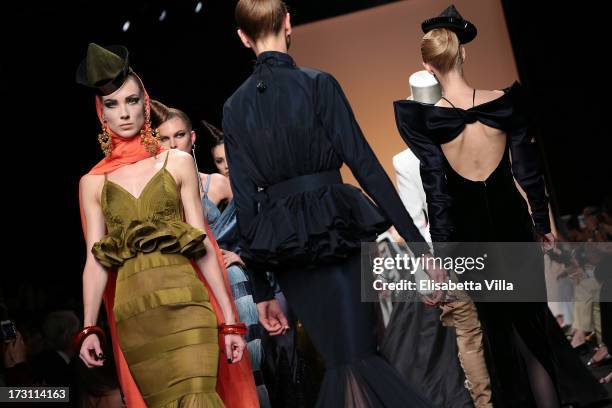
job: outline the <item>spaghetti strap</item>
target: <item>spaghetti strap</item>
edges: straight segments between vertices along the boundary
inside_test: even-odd
[[[166,166],[168,161],[169,153],[170,155],[170,150],[168,150],[162,169],[164,169]]]
[[[444,100],[447,102],[455,109],[457,109],[455,105],[449,100],[443,96],[440,98]],[[473,108],[475,105],[475,98],[476,90],[474,87],[473,91],[472,106]]]
[[[447,102],[455,109],[457,109],[453,103],[449,100],[443,96],[440,98],[443,99]]]
[[[204,188],[204,196],[207,197],[207,195],[211,179],[211,174],[207,175],[207,176]]]

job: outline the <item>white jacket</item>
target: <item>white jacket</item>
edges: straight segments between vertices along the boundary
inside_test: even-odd
[[[401,200],[412,218],[416,226],[426,241],[431,243],[427,214],[427,208],[426,195],[422,183],[420,173],[420,161],[409,148],[393,156],[393,164],[396,174],[397,186]]]

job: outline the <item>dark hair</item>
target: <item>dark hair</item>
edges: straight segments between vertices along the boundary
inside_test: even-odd
[[[165,122],[175,117],[180,118],[185,124],[188,131],[192,131],[192,123],[187,114],[180,110],[175,108],[171,108],[160,102],[156,100],[150,100],[151,116],[151,122],[154,127],[158,127]]]
[[[144,86],[138,76],[131,71],[130,72],[126,77],[123,83],[124,84],[130,79],[131,79],[136,83],[139,90],[142,95],[144,92]],[[96,95],[97,99],[98,97],[100,101],[103,101],[105,97],[109,96],[107,95]]]
[[[202,126],[205,131],[209,136],[212,141],[211,147],[213,148],[220,145],[224,144],[224,136],[222,131],[205,120],[201,120],[200,122]]]
[[[268,34],[275,34],[279,32],[282,27],[284,18],[288,11],[286,4],[280,0],[239,0],[235,9],[235,19],[238,26],[249,38],[255,41]]]

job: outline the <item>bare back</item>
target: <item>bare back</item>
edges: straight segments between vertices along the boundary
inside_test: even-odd
[[[505,132],[491,127],[479,122],[475,122],[466,125],[464,130],[455,138],[451,141],[440,146],[449,164],[460,176],[473,181],[484,181],[496,169],[503,157],[506,144],[506,137]],[[475,106],[487,103],[504,95],[503,91],[496,91],[476,90],[474,99],[468,97],[452,100],[452,105],[448,100],[442,99],[435,106],[451,109],[457,108],[467,110]]]

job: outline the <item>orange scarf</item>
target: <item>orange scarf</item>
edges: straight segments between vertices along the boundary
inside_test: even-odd
[[[260,407],[248,354],[245,348],[242,360],[236,364],[228,364],[225,354],[220,352],[218,372],[217,391],[227,408],[255,408]],[[145,408],[146,404],[131,374],[124,356],[119,346],[113,310],[117,272],[108,270],[108,279],[103,298],[111,335],[113,351],[117,368],[118,377],[125,400],[128,408]],[[142,144],[139,137],[122,138],[112,133],[113,149],[111,157],[102,160],[92,168],[88,174],[102,174],[111,172],[123,166],[151,157]],[[239,317],[231,295],[230,287],[222,255],[209,227],[205,219],[205,227],[207,236],[214,248],[216,256],[224,278],[226,290],[230,297],[234,315]],[[223,313],[212,291],[196,263],[192,262],[198,277],[206,286],[209,293],[209,297],[219,323],[224,321]],[[82,225],[84,236],[86,232],[86,221],[82,205],[82,196],[79,188],[79,200]],[[142,87],[144,94],[145,110],[150,111],[150,99],[140,79],[136,76]],[[103,123],[101,98],[96,97],[96,108],[100,122]],[[224,338],[220,334],[219,339],[220,350],[225,350]],[[159,146],[158,154],[165,150]]]
[[[115,134],[109,129],[111,136],[113,148],[111,157],[106,157],[93,167],[88,173],[97,175],[109,173],[123,166],[135,163],[141,160],[151,157],[151,155],[140,142],[140,138],[135,136],[130,138],[124,138]],[[145,113],[147,117],[150,115],[150,99],[138,75],[132,74],[139,82],[144,94],[144,103]],[[102,125],[103,123],[103,110],[101,97],[95,97],[97,117]],[[165,150],[163,147],[159,146],[157,152],[158,154]]]

